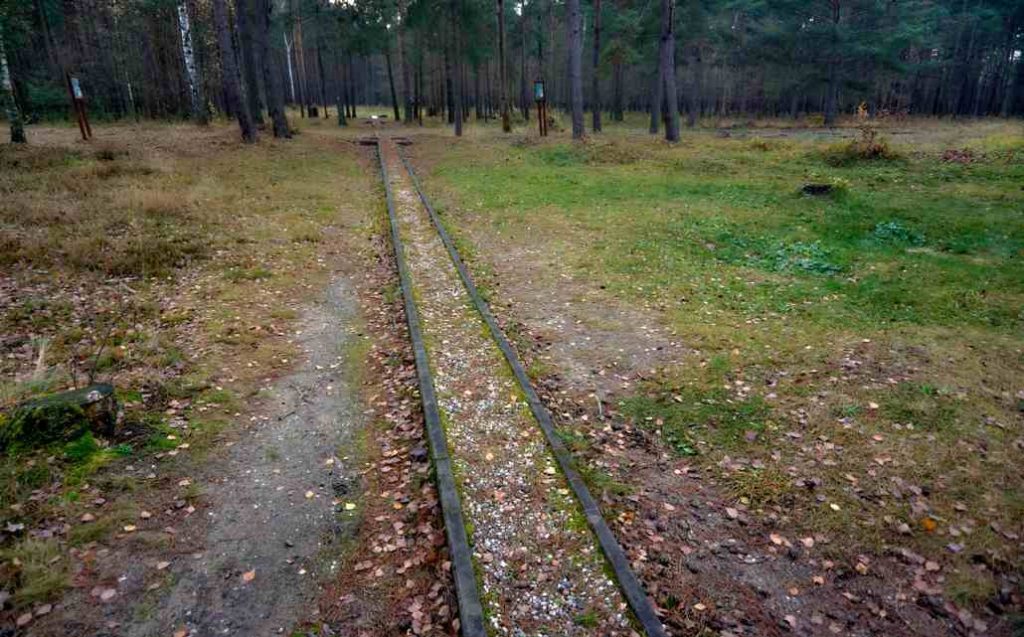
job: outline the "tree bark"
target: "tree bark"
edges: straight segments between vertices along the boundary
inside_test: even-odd
[[[192,117],[199,124],[204,125],[208,123],[207,112],[202,87],[202,82],[199,72],[199,68],[196,64],[191,25],[188,10],[187,2],[181,1],[177,7],[179,31],[181,43],[182,57],[185,69],[189,92]]]
[[[355,119],[358,117],[356,104],[357,98],[355,86],[355,70],[352,53],[349,51],[348,58],[348,65],[347,84],[349,92],[349,102],[351,106],[351,118]]]
[[[827,91],[824,108],[824,125],[828,127],[834,126],[838,112],[838,96],[840,79],[839,40],[839,24],[841,16],[841,7],[840,0],[830,0],[832,15],[831,51],[829,50]]]
[[[527,74],[527,26],[526,3],[522,2],[521,31],[520,72],[520,108],[525,121],[529,122],[530,104],[530,99]]]
[[[340,127],[347,126],[347,119],[346,114],[347,106],[344,94],[343,66],[338,47],[333,47],[334,57],[334,61],[337,74],[337,82],[335,83],[336,93],[337,122]]]
[[[674,5],[674,0],[662,0],[660,55],[660,81],[665,109],[665,140],[674,142],[679,140],[678,95],[676,88],[675,66]]]
[[[838,110],[838,99],[839,77],[838,64],[834,61],[830,61],[828,69],[828,80],[826,98],[824,108],[824,126],[829,127],[834,126],[837,118]]]
[[[260,95],[260,89],[258,79],[258,59],[255,32],[257,25],[254,17],[252,0],[238,0],[236,4],[236,16],[242,55],[242,75],[244,82],[244,96],[251,120],[260,128],[264,125]]]
[[[505,19],[504,0],[497,0],[497,13],[499,53],[499,105],[502,121],[502,130],[507,133],[511,131],[511,118],[508,100],[507,66],[505,34]]]
[[[452,39],[453,56],[455,61],[452,75],[453,79],[454,132],[457,137],[461,137],[463,130],[463,85],[461,67],[460,33],[458,21],[459,15],[458,0],[452,0],[451,5]]]
[[[580,0],[567,0],[566,6],[567,18],[568,75],[570,104],[572,124],[572,139],[582,139],[585,133],[584,128],[583,93],[582,84],[582,18],[580,6]]]
[[[280,76],[270,48],[270,34],[272,26],[274,0],[257,0],[262,3],[260,21],[258,30],[259,52],[262,59],[264,84],[266,92],[268,112],[273,124],[273,135],[277,138],[291,138],[291,133],[284,109],[284,100],[283,89]]]
[[[293,105],[297,102],[295,79],[292,61],[292,45],[288,39],[287,34],[284,35],[285,52],[290,93],[290,100]]]
[[[696,44],[690,44],[690,64],[692,75],[691,89],[688,96],[687,103],[687,128],[694,128],[698,119],[700,114],[700,94],[702,75],[702,63],[700,47]]]
[[[3,38],[2,23],[0,23],[0,96],[10,127],[10,142],[22,144],[27,143],[23,123],[22,114],[15,99],[6,51]]]
[[[393,73],[392,62],[390,51],[390,43],[385,43],[384,51],[385,55],[386,65],[394,116],[396,122],[402,121],[400,113]]]
[[[411,124],[414,118],[413,97],[413,88],[411,84],[411,67],[409,61],[409,51],[406,45],[407,37],[406,33],[408,17],[408,12],[403,3],[400,7],[402,14],[402,22],[399,26],[397,33],[399,54],[401,58],[401,66],[404,108],[404,123],[407,125]]]
[[[329,118],[329,113],[324,65],[322,55],[322,49],[321,36],[318,32],[316,51],[317,61],[319,76],[321,95],[321,101],[323,106],[325,119]]]
[[[602,107],[599,76],[600,62],[601,36],[601,0],[594,0],[593,5],[594,11],[593,42],[592,62],[593,68],[591,105],[592,113],[592,130],[596,133],[602,131]]]
[[[226,0],[213,0],[213,9],[215,26],[221,57],[221,70],[223,91],[230,111],[234,113],[237,117],[243,141],[247,143],[253,143],[256,139],[256,133],[249,110],[243,106],[239,83],[237,63],[233,46],[226,4]]]
[[[658,134],[660,125],[664,88],[661,75],[659,61],[659,65],[654,74],[653,87],[650,106],[650,114],[649,133],[653,135]]]

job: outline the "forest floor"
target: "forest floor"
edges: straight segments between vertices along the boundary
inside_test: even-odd
[[[560,133],[541,141],[527,128],[505,137],[493,128],[470,127],[461,141],[442,132],[418,134],[409,150],[430,194],[559,419],[633,562],[676,634],[922,635],[1009,634],[1021,621],[1024,518],[1024,337],[1024,127],[1018,122],[893,122],[865,134],[854,124],[833,130],[726,123],[687,133],[676,147],[648,137],[639,118],[573,145]],[[806,183],[828,184],[832,192],[817,197],[800,192]]]
[[[1009,635],[1022,610],[1024,379],[1024,130],[1019,122],[895,122],[872,140],[853,125],[835,130],[711,121],[674,147],[647,136],[638,116],[576,145],[561,131],[540,142],[529,127],[504,136],[494,124],[469,126],[462,140],[439,128],[383,127],[412,137],[412,162],[570,443],[603,510],[674,635]],[[373,150],[351,143],[370,128],[296,119],[297,137],[243,147],[232,125],[98,125],[93,144],[78,143],[71,127],[31,127],[29,148],[0,147],[0,413],[27,397],[96,379],[115,383],[126,412],[123,430],[113,441],[91,437],[0,458],[0,635],[452,635],[457,624],[437,500],[429,475],[415,378],[385,226],[383,195]],[[800,193],[805,182],[830,186],[820,197]]]

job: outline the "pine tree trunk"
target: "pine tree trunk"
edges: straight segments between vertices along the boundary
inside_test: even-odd
[[[697,45],[691,45],[690,65],[693,76],[688,98],[687,103],[687,128],[694,128],[698,119],[700,114],[700,94],[702,75],[702,63],[700,50]]]
[[[347,82],[347,86],[349,93],[349,102],[351,109],[350,117],[354,119],[358,117],[357,113],[355,81],[355,73],[352,53],[349,52],[347,61],[348,65]]]
[[[507,73],[506,45],[505,38],[505,21],[504,0],[497,0],[497,12],[499,55],[499,105],[502,121],[502,130],[507,133],[511,131],[511,119],[507,93],[508,92]]]
[[[572,126],[572,139],[582,139],[585,133],[584,128],[583,93],[582,84],[582,18],[580,6],[580,0],[567,0],[566,6],[567,26],[568,72],[569,92]]]
[[[11,143],[27,144],[22,115],[15,98],[3,37],[2,24],[0,24],[0,101],[3,105],[5,113],[10,125],[10,139]]]
[[[189,92],[192,118],[199,124],[204,125],[208,123],[207,113],[202,88],[202,84],[195,58],[195,51],[192,38],[192,31],[189,16],[187,2],[182,1],[177,7],[179,31],[181,42],[182,57],[185,69]]]
[[[408,13],[403,8],[403,19],[397,33],[399,54],[401,59],[401,66],[404,109],[404,122],[407,126],[412,123],[414,117],[413,100],[413,92],[411,82],[411,69],[409,61],[409,52],[406,43],[407,39],[406,28],[408,17]]]
[[[523,5],[521,20],[520,83],[520,106],[524,121],[529,121],[530,105],[527,71],[527,40],[526,36],[527,28],[527,16],[525,10],[525,1]]]
[[[336,97],[337,119],[338,126],[347,126],[347,105],[344,96],[344,74],[343,69],[344,69],[338,47],[334,47],[334,61],[338,80],[335,85],[336,91]]]
[[[463,93],[462,88],[463,84],[460,66],[461,61],[460,40],[460,36],[458,20],[459,13],[457,4],[458,0],[452,0],[451,5],[452,38],[453,56],[455,59],[455,67],[452,76],[454,80],[453,92],[454,120],[454,132],[457,137],[461,137],[463,130]]]
[[[390,51],[390,43],[386,43],[384,50],[386,63],[387,73],[394,116],[396,122],[401,121],[397,96],[393,73],[392,62]]]
[[[675,66],[674,5],[674,0],[662,0],[660,55],[660,72],[665,108],[665,140],[674,142],[679,140],[678,95],[676,88]]]
[[[239,84],[238,69],[231,36],[231,32],[226,4],[226,0],[213,0],[213,9],[215,26],[221,58],[221,70],[223,91],[229,110],[237,116],[243,141],[250,144],[256,140],[256,134],[250,112],[243,105]]]
[[[264,85],[266,92],[268,112],[273,124],[273,135],[277,138],[291,138],[291,133],[284,109],[284,98],[280,75],[278,68],[270,47],[270,34],[272,25],[274,0],[256,0],[262,4],[259,18],[258,33],[258,44],[259,56],[262,60]]]
[[[829,63],[828,74],[828,80],[826,97],[824,111],[824,126],[831,127],[835,125],[838,112],[838,95],[839,81],[838,64],[833,61]]]
[[[593,73],[592,82],[592,126],[593,132],[601,132],[602,128],[602,123],[601,119],[602,111],[602,104],[600,90],[599,72],[600,66],[601,32],[601,0],[594,0],[594,25],[593,30],[594,36],[592,58]]]
[[[324,111],[323,115],[325,119],[329,119],[329,113],[324,65],[322,55],[321,37],[318,32],[316,51],[321,94],[321,101]]]
[[[443,68],[444,76],[442,84],[442,93],[443,97],[442,101],[444,112],[447,116],[447,124],[454,124],[454,103],[453,80],[452,76],[453,72],[452,67],[451,55],[449,44],[446,43],[444,50]]]
[[[252,0],[238,0],[236,4],[236,16],[242,55],[242,76],[245,88],[244,93],[246,104],[250,114],[250,118],[259,128],[264,125],[260,95],[260,89],[258,79],[258,72],[259,66],[255,33],[257,29],[257,21],[254,16]]]
[[[474,83],[474,102],[475,118],[479,123],[483,118],[483,108],[480,87],[480,71],[479,66],[475,64],[473,69]]]
[[[613,117],[615,121],[620,122],[624,121],[624,99],[623,76],[623,63],[616,61],[613,67],[613,92],[614,110]]]
[[[662,80],[660,69],[660,63],[656,69],[654,75],[652,97],[651,95],[649,133],[653,135],[658,134],[659,130],[661,117],[664,87]]]

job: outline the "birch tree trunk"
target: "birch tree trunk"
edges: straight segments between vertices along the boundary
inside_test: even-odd
[[[199,71],[195,59],[195,52],[192,39],[192,35],[187,3],[182,1],[178,6],[178,22],[181,41],[182,53],[189,88],[192,116],[198,124],[208,124]]]
[[[213,9],[215,26],[221,57],[221,69],[223,90],[227,101],[229,110],[235,113],[238,120],[243,141],[250,144],[256,140],[256,133],[250,112],[243,103],[242,96],[240,89],[238,68],[232,41],[231,32],[226,4],[226,0],[213,0]]]
[[[296,95],[295,80],[292,61],[292,46],[288,39],[287,34],[283,35],[284,40],[290,91],[290,97],[293,104],[297,102]]]
[[[674,0],[662,0],[662,16],[660,50],[660,82],[663,93],[663,100],[665,111],[665,140],[672,142],[678,141],[680,137],[679,129],[678,96],[676,88],[675,67]]]
[[[567,0],[566,6],[567,22],[568,76],[573,139],[582,139],[584,135],[584,121],[582,75],[582,16],[580,6],[580,0]]]
[[[10,143],[27,143],[23,123],[22,115],[15,99],[3,37],[2,28],[2,22],[0,22],[0,96],[10,127]]]

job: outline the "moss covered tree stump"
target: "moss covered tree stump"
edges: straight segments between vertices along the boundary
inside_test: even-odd
[[[19,405],[6,418],[0,417],[0,450],[11,451],[38,447],[53,443],[70,441],[89,431],[101,436],[110,437],[116,434],[119,423],[119,408],[113,385],[103,383],[32,399]]]

